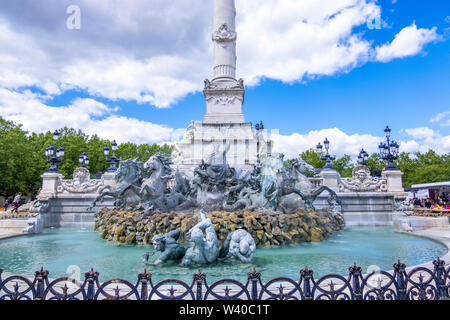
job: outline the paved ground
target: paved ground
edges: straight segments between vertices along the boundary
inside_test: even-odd
[[[418,231],[411,232],[409,233],[417,236],[426,238],[434,240],[439,242],[445,245],[449,251],[443,256],[439,258],[445,261],[448,266],[450,263],[450,226],[445,227],[436,227]],[[420,266],[428,268],[433,270],[434,266],[433,267],[432,261],[419,265]],[[407,270],[411,270],[413,268],[417,266],[407,268]]]

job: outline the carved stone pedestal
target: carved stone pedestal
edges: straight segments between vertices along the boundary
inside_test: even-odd
[[[338,192],[339,192],[339,182],[340,176],[338,172],[336,170],[332,169],[325,169],[320,172],[320,176],[323,178],[323,185],[328,187],[332,189],[333,191]]]
[[[40,200],[44,200],[53,197],[57,192],[56,187],[57,189],[58,182],[61,179],[63,179],[63,175],[60,173],[53,173],[47,172],[40,176],[41,177],[43,181],[42,183],[42,187],[38,197]]]
[[[105,172],[102,177],[103,182],[103,186],[107,186],[108,185],[112,186],[116,184],[116,180],[114,180],[115,173],[113,172]]]
[[[406,194],[402,185],[402,177],[404,173],[402,171],[398,170],[384,170],[382,173],[382,177],[386,179],[387,181],[387,186],[388,192],[394,194],[395,198],[398,199],[402,199],[406,198]]]

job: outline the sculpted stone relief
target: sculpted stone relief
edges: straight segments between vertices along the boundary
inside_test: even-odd
[[[210,96],[205,100],[208,102],[213,101],[216,103],[214,104],[219,104],[226,105],[234,103],[236,99],[237,100],[243,103],[243,101],[242,97],[235,95],[236,96],[225,95],[227,94],[224,94],[220,95],[214,95]]]
[[[215,89],[222,90],[233,90],[237,89],[240,90],[244,90],[245,86],[244,85],[244,81],[242,78],[237,81],[233,83],[233,81],[231,85],[229,83],[221,84],[221,86],[219,86],[219,84],[212,82],[208,79],[204,79],[204,89],[207,90],[211,90]]]
[[[237,37],[237,34],[230,29],[226,23],[220,26],[218,30],[213,33],[213,38],[212,36],[213,41],[222,42],[228,42],[235,41]]]
[[[59,179],[56,188],[57,192],[61,193],[65,192],[70,193],[96,193],[99,189],[99,188],[103,186],[103,181],[95,179],[90,179],[90,175],[89,171],[85,168],[77,168],[73,174],[73,179],[69,180]]]
[[[341,178],[339,185],[339,191],[342,192],[387,192],[387,180],[382,178],[371,177],[368,167],[360,165],[353,169],[352,178]]]
[[[200,221],[188,231],[188,239],[189,245],[187,249],[177,242],[180,235],[180,230],[173,230],[165,234],[154,236],[152,240],[154,251],[145,253],[142,257],[144,262],[153,265],[159,265],[171,260],[176,261],[181,260],[180,266],[188,267],[194,265],[201,265],[213,263],[219,258],[223,259],[226,258],[238,260],[244,263],[251,263],[256,249],[256,245],[254,240],[248,232],[242,229],[235,230],[234,232],[230,233],[223,244],[222,248],[219,248],[219,241],[212,221],[206,217],[206,213],[200,209]],[[160,256],[153,262],[149,262],[149,258],[157,252],[161,252]]]

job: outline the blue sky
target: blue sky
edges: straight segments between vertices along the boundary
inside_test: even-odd
[[[335,153],[355,155],[361,147],[375,151],[387,123],[393,128],[395,138],[402,142],[403,151],[425,151],[431,147],[443,154],[450,151],[450,2],[443,0],[418,1],[402,0],[366,1],[362,0],[322,1],[327,11],[308,0],[305,7],[293,0],[283,2],[269,22],[262,9],[277,5],[273,0],[259,0],[257,10],[252,7],[252,0],[237,0],[238,18],[238,74],[246,80],[246,95],[243,111],[247,121],[264,121],[266,128],[280,132],[274,138],[281,151],[289,153],[291,149],[300,152],[326,137],[335,142]],[[191,120],[201,121],[206,110],[202,91],[202,79],[212,76],[212,53],[210,43],[212,20],[211,4],[204,5],[206,0],[178,1],[133,1],[108,7],[97,1],[58,1],[50,12],[24,0],[22,7],[6,0],[0,6],[0,26],[4,39],[0,39],[0,58],[11,62],[0,74],[0,115],[20,123],[32,131],[52,130],[61,124],[76,127],[103,137],[123,141],[159,143],[176,140]],[[61,26],[68,16],[65,9],[71,2],[81,7],[81,30],[68,30]],[[364,20],[381,11],[381,29],[369,29]],[[336,36],[325,40],[331,21],[341,19],[346,22],[337,24]],[[255,30],[261,30],[276,48],[262,46]],[[298,9],[298,17],[288,18],[287,14]],[[383,57],[378,49],[384,46],[388,47]],[[13,109],[18,105],[24,105],[23,113]],[[339,53],[341,43],[347,48],[345,52]],[[35,16],[35,21],[26,20],[27,15]],[[137,9],[152,5],[149,11]],[[193,9],[188,13],[184,10],[184,5]],[[283,68],[275,68],[281,60]],[[281,33],[271,32],[280,27]],[[50,7],[53,0],[45,0]],[[316,40],[309,30],[318,35]],[[399,45],[394,45],[397,36]]]

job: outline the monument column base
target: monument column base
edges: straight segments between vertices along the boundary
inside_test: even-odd
[[[50,198],[54,196],[57,192],[56,188],[58,180],[59,180],[64,178],[62,174],[60,173],[53,173],[47,172],[40,176],[43,179],[41,191],[39,193],[39,199],[43,199],[42,200]]]
[[[328,187],[332,189],[333,191],[338,192],[339,192],[339,182],[340,176],[338,172],[336,170],[332,169],[325,169],[320,172],[320,177],[324,178],[323,179],[323,185]]]
[[[104,186],[114,186],[116,184],[116,180],[114,179],[115,175],[115,173],[113,172],[105,172],[102,177],[102,178],[104,182]]]
[[[402,177],[404,173],[402,171],[398,170],[384,170],[382,173],[382,177],[387,180],[387,188],[388,188],[387,192],[394,194],[395,198],[399,199],[403,199],[406,198],[406,194],[402,185]]]

